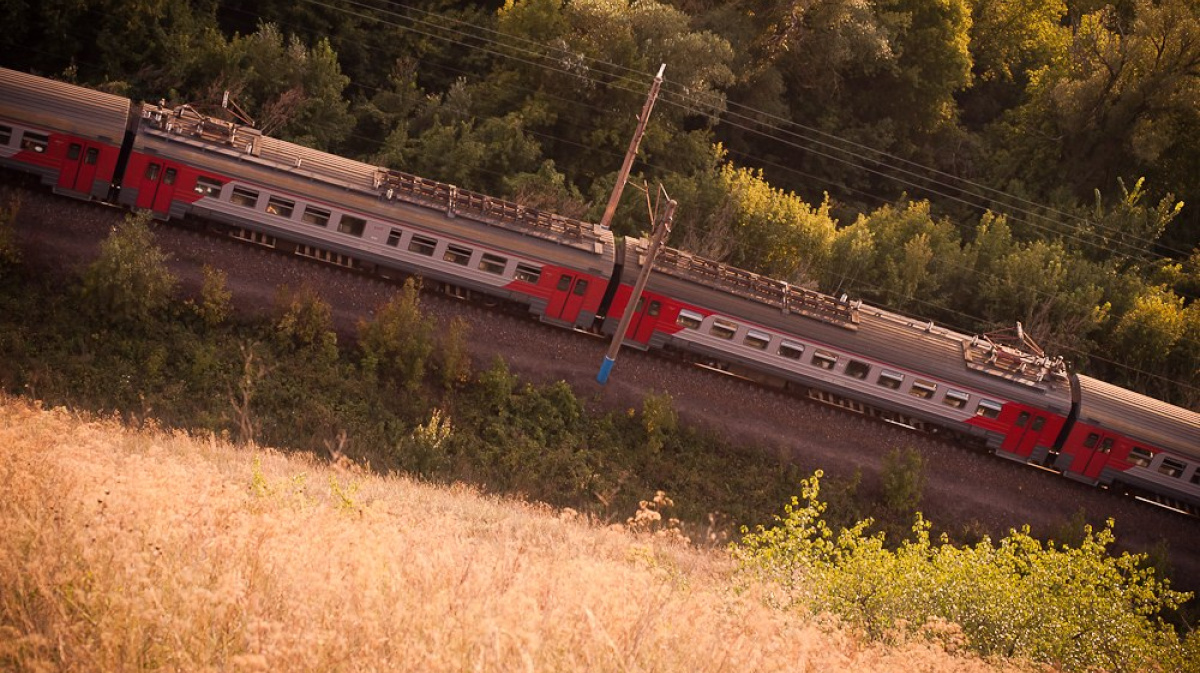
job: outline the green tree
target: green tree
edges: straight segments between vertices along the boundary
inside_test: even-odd
[[[434,326],[432,319],[423,314],[419,300],[420,285],[413,279],[408,279],[401,290],[390,300],[377,310],[373,320],[359,322],[359,342],[366,366],[374,369],[403,389],[414,390],[423,382],[427,365],[434,348],[433,332]]]
[[[1087,198],[1093,189],[1110,187],[1119,176],[1130,180],[1142,176],[1189,201],[1200,191],[1196,168],[1200,163],[1200,143],[1190,130],[1200,126],[1200,107],[1196,103],[1200,86],[1200,11],[1192,0],[1132,1],[1132,18],[1124,21],[1116,8],[1106,7],[1081,16],[1065,56],[1033,74],[1025,103],[1008,114],[994,137],[997,175],[1002,182],[1017,179],[1050,187],[1065,185],[1079,198]],[[1195,233],[1194,221],[1188,227]]]
[[[98,320],[114,325],[146,327],[162,317],[170,304],[177,282],[167,266],[169,257],[154,242],[154,237],[150,227],[151,217],[149,213],[127,215],[123,224],[115,228],[101,245],[98,258],[88,266],[83,276],[82,291],[85,306]]]

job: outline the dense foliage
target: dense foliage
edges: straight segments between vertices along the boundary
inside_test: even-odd
[[[1087,526],[1079,545],[1041,543],[1023,529],[995,542],[987,538],[969,547],[931,538],[930,524],[918,515],[911,538],[892,550],[884,545],[884,534],[868,534],[869,520],[835,532],[822,517],[826,506],[820,500],[820,473],[802,482],[801,496],[793,498],[774,526],[743,530],[744,538],[730,547],[744,572],[774,584],[773,601],[785,608],[801,606],[837,614],[879,639],[901,631],[950,641],[984,655],[1025,658],[1053,665],[1058,670],[1138,671],[1143,670],[1200,671],[1200,635],[1193,631],[1181,638],[1164,620],[1192,596],[1175,591],[1136,555],[1109,553],[1114,537],[1112,520],[1098,532]]]
[[[1186,406],[1200,405],[1200,220],[1191,204],[1200,194],[1200,9],[1193,0],[792,0],[509,0],[503,3],[267,0],[253,7],[223,0],[59,1],[8,0],[0,63],[156,100],[163,97],[213,110],[226,89],[268,133],[574,216],[599,218],[654,71],[666,63],[666,80],[634,169],[634,182],[661,180],[681,205],[672,242],[761,272],[863,298],[979,333],[1012,327],[1017,320],[1044,348],[1113,381]],[[614,220],[619,234],[646,230],[644,199],[630,189]]]

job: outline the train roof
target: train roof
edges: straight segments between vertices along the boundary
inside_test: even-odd
[[[1200,414],[1114,385],[1091,377],[1080,375],[1081,401],[1080,421],[1111,429],[1135,440],[1139,440],[1160,448],[1173,450],[1193,459],[1200,459]]]
[[[123,97],[0,67],[0,117],[30,119],[39,125],[57,131],[97,138],[118,144],[123,140],[131,108],[131,101]]]
[[[1070,391],[1065,369],[1058,362],[972,335],[964,334],[926,320],[909,317],[858,302],[850,302],[723,265],[703,260],[682,252],[672,250],[657,260],[648,285],[663,294],[780,332],[789,333],[888,366],[922,374],[1000,398],[1049,409],[1065,415],[1070,409]],[[638,254],[639,261],[626,265],[625,273],[629,278],[636,274],[644,255]],[[631,249],[644,254],[645,241],[626,239]]]
[[[252,128],[203,116],[187,106],[168,108],[156,105],[144,105],[142,132],[171,143],[222,155],[293,177],[314,181],[378,201],[436,209],[451,216],[447,219],[463,218],[552,243],[571,247],[592,255],[611,255],[612,235],[595,224],[572,219],[406,173],[349,159],[267,136]]]

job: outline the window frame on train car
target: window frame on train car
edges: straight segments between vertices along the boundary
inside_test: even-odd
[[[235,205],[248,208],[255,208],[261,193],[243,186],[236,186],[232,189],[229,202]]]
[[[407,247],[408,251],[424,256],[431,257],[435,254],[438,243],[437,239],[435,238],[419,234],[413,234]]]
[[[390,228],[388,236],[385,242],[387,246],[395,248],[399,246],[405,232],[403,229],[395,228]]]
[[[274,195],[270,195],[266,207],[266,213],[289,219],[293,216],[295,209],[296,203],[289,199]]]
[[[0,145],[9,145],[11,142],[13,134],[13,127],[1,124],[0,125]]]
[[[66,156],[67,160],[72,161],[78,160],[83,150],[82,144],[78,143],[69,143],[67,154]]]
[[[699,313],[686,309],[681,309],[676,319],[676,324],[687,329],[697,330],[702,326],[703,316]]]
[[[541,273],[541,268],[537,266],[525,263],[517,263],[514,273],[514,279],[534,285],[539,284]]]
[[[1135,466],[1148,467],[1154,458],[1154,453],[1145,447],[1135,445],[1132,446],[1126,459],[1127,462]]]
[[[743,339],[743,344],[751,348],[758,350],[766,350],[771,341],[771,335],[760,330],[753,329],[749,329]]]
[[[578,278],[575,283],[572,292],[573,295],[581,297],[585,296],[588,290],[590,284],[587,278]]]
[[[1200,485],[1200,467],[1198,467],[1193,473],[1190,479],[1191,484]]]
[[[938,389],[938,384],[934,382],[921,379],[915,379],[908,390],[908,394],[922,400],[931,400],[937,395]]]
[[[1187,463],[1177,459],[1169,457],[1164,457],[1157,470],[1159,473],[1171,478],[1181,478],[1187,468]]]
[[[777,354],[787,359],[799,361],[802,358],[805,351],[805,345],[798,342],[786,339],[782,339],[777,350]]]
[[[812,365],[827,371],[832,371],[836,366],[839,359],[838,354],[822,349],[816,349],[813,353],[811,361]]]
[[[364,234],[367,223],[367,219],[354,215],[343,213],[340,217],[338,222],[337,231],[342,234],[361,238]]]
[[[329,210],[311,205],[306,203],[301,215],[301,222],[311,225],[324,228],[327,227],[332,214]]]
[[[969,393],[951,388],[946,391],[942,399],[942,404],[955,409],[963,409],[968,406],[971,397]]]
[[[1110,436],[1104,438],[1101,442],[1100,446],[1099,451],[1104,454],[1110,454],[1115,444],[1115,438]]]
[[[84,153],[84,161],[85,165],[95,165],[98,163],[99,153],[99,149],[94,147],[88,147]],[[174,170],[169,168],[168,173]],[[173,183],[167,183],[172,185]]]
[[[709,329],[709,334],[718,338],[725,340],[731,340],[735,337],[739,327],[736,322],[726,318],[716,317]]]
[[[153,182],[158,180],[161,170],[161,164],[154,162],[150,162],[146,166],[143,176],[145,180]]]
[[[22,134],[20,149],[32,151],[39,154],[47,151],[49,143],[49,135],[37,132],[25,130]]]
[[[859,380],[867,380],[871,372],[871,364],[859,360],[849,359],[844,370],[847,376]]]
[[[203,197],[219,197],[224,185],[222,181],[206,176],[201,175],[197,177],[195,185],[192,190]]]
[[[991,419],[997,419],[1002,411],[1002,404],[989,399],[980,399],[976,407],[975,416]]]
[[[887,389],[894,390],[898,390],[903,386],[905,378],[904,374],[892,370],[882,369],[876,382],[876,384]]]
[[[1091,449],[1095,448],[1100,439],[1100,433],[1096,432],[1089,432],[1082,444],[1084,448]]]
[[[503,275],[508,263],[508,258],[493,253],[483,252],[476,267],[481,271],[496,275]]]
[[[470,247],[449,242],[442,256],[443,261],[462,266],[467,266],[474,251]]]

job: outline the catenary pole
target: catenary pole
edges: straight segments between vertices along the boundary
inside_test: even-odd
[[[614,215],[621,195],[626,184],[639,144],[649,120],[650,115],[662,84],[665,67],[665,62],[660,68],[651,88],[639,118],[639,122],[622,165],[605,211],[601,219],[600,226],[606,229],[610,227]]]
[[[597,376],[597,381],[602,385],[606,384],[623,341],[626,332],[632,320],[643,291],[648,281],[655,260],[662,245],[671,229],[676,202],[668,197],[659,221],[653,234],[646,256],[621,320]]]

